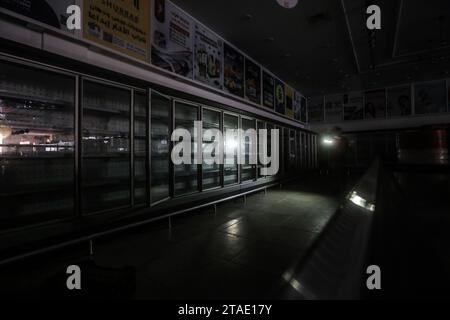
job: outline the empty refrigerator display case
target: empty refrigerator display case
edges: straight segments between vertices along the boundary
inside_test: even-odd
[[[24,223],[72,216],[74,212],[74,183],[75,145],[74,141],[75,107],[75,77],[68,75],[50,72],[42,69],[28,67],[6,62],[0,62],[0,132],[0,200],[2,207],[0,218],[1,228]]]
[[[177,101],[175,104],[175,129],[184,129],[190,132],[191,138],[191,164],[174,165],[174,194],[177,196],[193,193],[199,191],[198,181],[199,183],[198,174],[198,165],[194,163],[195,159],[195,155],[194,153],[197,147],[194,134],[194,122],[198,120],[198,107],[196,106]],[[184,156],[181,153],[180,156]]]
[[[296,143],[295,130],[290,130],[289,133],[289,142],[290,146],[289,157],[289,171],[293,173],[294,172],[296,171]]]
[[[257,142],[258,140],[257,148],[258,164],[257,169],[257,173],[258,179],[261,179],[265,177],[261,174],[261,169],[265,167],[267,167],[261,163],[260,154],[262,151],[260,148],[260,130],[262,130],[266,129],[266,123],[261,121],[257,121]]]
[[[237,131],[239,128],[239,118],[240,117],[225,113],[224,116],[223,135],[224,133],[224,155],[225,159],[224,164],[224,185],[230,185],[239,183],[238,156],[238,140]],[[227,130],[235,130],[236,135],[227,135]]]
[[[204,160],[202,165],[203,175],[203,190],[211,189],[216,188],[221,186],[221,166],[219,163],[207,164]],[[203,132],[210,130],[221,132],[221,112],[216,111],[204,108],[203,111]],[[209,154],[210,157],[215,157],[220,156],[218,146],[215,148],[210,144],[218,143],[214,140],[210,141],[203,139],[203,149],[205,154]]]
[[[134,180],[133,184],[134,188],[134,204],[137,205],[146,204],[148,192],[147,187],[148,174],[147,167],[147,160],[148,142],[147,135],[148,113],[147,95],[143,92],[135,92],[134,95],[134,150]]]
[[[89,213],[118,208],[131,205],[130,144],[130,131],[131,91],[123,88],[85,80],[83,84],[83,108],[82,147],[83,156],[82,165],[82,184],[83,192],[82,205],[83,211]]]
[[[151,96],[151,193],[151,202],[156,203],[169,198],[170,196],[170,190],[169,186],[170,176],[170,122],[171,116],[172,100],[164,96],[152,91]]]
[[[241,153],[242,151],[243,160],[245,160],[241,165],[241,180],[242,182],[255,180],[256,176],[256,164],[251,164],[251,159],[255,157],[257,148],[256,147],[257,140],[256,135],[254,141],[248,136],[242,138],[242,148]],[[256,130],[256,124],[255,120],[242,117],[242,127],[244,134],[249,130]]]

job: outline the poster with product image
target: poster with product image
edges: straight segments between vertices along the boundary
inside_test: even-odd
[[[294,94],[293,107],[294,115],[294,119],[300,121],[301,119],[301,99],[302,97],[299,92],[295,91]]]
[[[257,64],[250,60],[251,59],[245,58],[245,97],[250,101],[261,105],[261,67]]]
[[[194,23],[193,19],[175,6],[170,1],[162,0],[153,0],[154,7],[152,9],[152,25],[151,29],[152,33],[152,41],[151,60],[153,65],[189,78],[193,78],[193,61]]]
[[[308,120],[308,115],[307,110],[308,106],[307,105],[307,101],[305,97],[301,96],[300,101],[301,108],[300,112],[301,116],[300,121],[306,123]]]
[[[222,87],[222,65],[223,45],[223,41],[211,31],[197,22],[194,27],[194,79],[203,83],[205,83],[213,87],[221,89]]]
[[[244,97],[244,56],[235,49],[226,43],[225,42],[223,47],[224,53],[224,90],[227,92],[240,97]]]
[[[274,93],[275,83],[275,78],[265,71],[263,71],[263,106],[269,108],[273,110],[274,109],[275,97]]]
[[[286,106],[285,87],[284,83],[277,79],[275,79],[275,111],[278,113],[285,115]]]
[[[96,43],[102,46],[122,53],[134,58],[147,62],[150,60],[150,26],[149,22],[150,8],[148,2],[138,2],[131,0],[124,0],[117,2],[114,6],[109,2],[94,0],[85,0],[83,8],[83,35],[85,39]]]
[[[344,94],[343,99],[344,115],[344,119],[345,121],[354,120],[362,120],[364,117],[363,98],[363,96],[362,92],[352,92],[348,94]]]
[[[387,116],[390,117],[408,116],[412,114],[411,85],[405,85],[407,86],[402,86],[390,88],[387,89]]]
[[[365,102],[364,109],[365,119],[369,119],[384,118],[386,117],[386,93],[385,89],[376,90],[365,92]]]
[[[294,98],[294,92],[293,88],[287,85],[285,87],[286,104],[285,115],[290,118],[294,118],[294,112],[293,108]]]
[[[12,0],[0,0],[0,7],[34,20],[36,21],[61,30],[69,32],[74,32],[67,29],[67,21],[68,15],[66,11],[69,6],[75,4],[75,0],[28,0],[24,1]]]
[[[446,81],[442,80],[441,81],[437,81],[421,83],[414,85],[414,91],[415,95],[414,97],[415,109],[415,113],[419,114],[442,113],[447,111],[447,92]]]

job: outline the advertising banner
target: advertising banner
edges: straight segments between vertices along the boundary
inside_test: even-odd
[[[224,43],[224,87],[225,91],[240,97],[244,97],[244,56],[236,50],[226,43]]]
[[[446,112],[447,108],[447,90],[446,83],[443,79],[442,81],[429,82],[416,84],[414,88],[415,96],[415,114],[422,114],[437,113]]]
[[[308,106],[307,105],[307,101],[305,97],[301,96],[300,102],[301,108],[301,116],[300,121],[306,123],[308,120],[307,115],[308,117],[307,110]]]
[[[275,100],[274,91],[275,83],[275,79],[270,74],[265,71],[263,71],[263,106],[269,108],[273,110],[274,108]]]
[[[408,116],[412,114],[411,85],[406,85],[408,86],[403,86],[391,88],[387,88],[387,107],[388,117]]]
[[[221,89],[222,87],[222,67],[223,41],[207,28],[197,22],[194,27],[194,79],[203,83],[209,84],[213,87]]]
[[[308,106],[308,114],[309,122],[323,122],[324,114],[324,98],[325,97],[321,96],[319,97],[315,97],[310,100]]]
[[[363,99],[363,95],[362,92],[352,92],[348,94],[345,94],[343,98],[344,114],[344,120],[348,121],[351,120],[362,120],[364,117]]]
[[[153,0],[154,6],[152,10],[152,47],[151,58],[152,64],[159,67],[189,78],[193,78],[193,65],[194,21],[186,14],[173,5],[170,1],[162,0]]]
[[[365,110],[365,119],[386,118],[386,93],[385,89],[370,91],[365,93],[365,104],[364,108]]]
[[[66,26],[68,16],[66,12],[69,6],[75,4],[75,0],[24,0],[20,1],[16,0],[0,0],[0,8],[4,8],[21,15],[52,27],[69,32]]]
[[[84,38],[90,40],[108,48],[115,50],[141,60],[149,62],[149,18],[150,10],[148,1],[142,1],[124,0],[120,1],[84,0],[84,17],[83,21],[84,27]]]
[[[294,119],[300,121],[301,119],[301,99],[302,97],[299,92],[295,91],[294,94],[293,107],[294,115]]]
[[[245,97],[250,101],[261,105],[261,67],[257,64],[250,60],[251,59],[245,58]]]
[[[275,79],[275,111],[278,113],[285,115],[286,105],[285,91],[285,87],[284,83],[277,79]]]
[[[291,87],[287,85],[285,87],[286,102],[286,106],[285,115],[290,118],[294,118],[294,112],[293,108],[294,98],[294,89]]]
[[[326,122],[338,122],[342,121],[343,117],[343,95],[341,94],[335,94],[337,95],[326,96],[325,99],[325,118]]]

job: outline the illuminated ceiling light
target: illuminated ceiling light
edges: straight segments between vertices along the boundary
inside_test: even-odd
[[[289,9],[295,8],[298,3],[298,0],[277,0],[278,4],[283,7]]]
[[[333,145],[334,144],[334,140],[332,138],[328,137],[324,137],[322,141],[324,145],[329,146]]]

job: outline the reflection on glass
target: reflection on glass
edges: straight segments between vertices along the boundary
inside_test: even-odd
[[[296,133],[296,140],[297,160],[297,166],[298,170],[301,170],[302,166],[302,146],[301,133],[302,132],[298,131]]]
[[[22,225],[24,219],[30,222],[72,215],[74,206],[74,94],[75,82],[73,78],[41,70],[24,67],[11,63],[0,62],[0,176],[1,228],[7,227],[7,223]]]
[[[135,93],[134,96],[134,166],[134,201],[135,205],[147,203],[147,160],[147,134],[148,112],[146,94],[144,93]]]
[[[82,142],[83,152],[82,177],[83,196],[82,207],[84,212],[96,212],[116,208],[130,204],[130,108],[131,97],[130,91],[123,89],[93,82],[85,81],[83,85],[83,109]]]
[[[243,137],[243,144],[242,151],[245,161],[241,165],[241,178],[242,182],[255,180],[256,176],[255,170],[257,165],[251,164],[251,158],[255,156],[253,153],[254,147],[253,143],[255,143],[258,141],[251,141],[250,137],[245,137],[245,140]],[[256,130],[255,121],[250,119],[242,118],[242,128],[245,134],[246,130],[252,129]]]
[[[165,97],[154,92],[152,92],[151,103],[151,186],[151,199],[152,203],[167,199],[170,195],[169,183],[170,179],[170,127],[170,112],[172,105],[172,101]]]
[[[191,164],[174,165],[174,176],[175,180],[174,191],[176,196],[191,193],[198,191],[198,166],[194,162],[194,154],[196,146],[194,135],[194,123],[198,118],[198,108],[190,105],[179,102],[176,102],[175,107],[175,129],[185,129],[190,132],[191,138]]]
[[[221,186],[221,171],[220,164],[207,164],[204,162],[202,166],[203,170],[203,190],[219,187]],[[216,130],[220,131],[221,127],[221,113],[219,112],[207,109],[203,109],[203,133],[207,130]],[[211,155],[211,147],[206,146],[215,142],[203,140],[203,149],[205,153],[210,154],[210,156],[218,156],[214,153],[219,153],[219,149],[214,149],[214,151]]]
[[[306,133],[302,133],[302,153],[302,168],[305,169],[308,167],[307,164],[307,156],[308,152],[307,139],[307,135]]]
[[[290,130],[289,133],[289,139],[290,149],[289,156],[290,160],[289,168],[290,172],[295,172],[296,168],[296,151],[295,136],[295,132],[294,130]]]
[[[278,143],[279,147],[279,169],[277,175],[276,173],[276,177],[280,177],[281,176],[283,172],[284,158],[285,158],[283,144],[283,128],[279,126],[276,126],[277,131],[278,129],[279,135]]]
[[[267,127],[266,125],[267,131],[267,153],[268,157],[271,157],[275,156],[276,155],[272,155],[272,130],[276,129],[275,128],[275,126],[273,124],[267,123]],[[270,166],[274,166],[273,165],[271,162]],[[273,162],[274,161],[272,157],[272,161]]]
[[[289,129],[283,128],[283,148],[284,146],[283,155],[283,171],[286,175],[289,171],[290,167],[290,142]]]
[[[225,144],[224,148],[227,160],[231,162],[232,158],[235,160],[231,163],[224,163],[224,185],[230,185],[235,184],[239,182],[238,171],[238,136],[231,137],[233,136],[228,137],[226,134],[227,130],[239,130],[239,117],[227,114],[224,114],[224,138]]]

